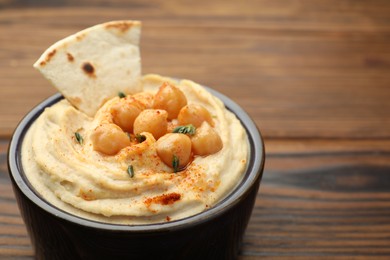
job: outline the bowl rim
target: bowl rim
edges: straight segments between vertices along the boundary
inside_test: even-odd
[[[74,215],[54,206],[36,194],[23,172],[21,157],[21,147],[25,135],[36,118],[43,112],[45,108],[54,104],[63,98],[62,93],[57,93],[44,100],[27,113],[17,126],[9,143],[7,160],[10,177],[14,180],[20,191],[32,202],[37,206],[51,215],[74,224],[90,228],[94,228],[119,232],[124,231],[130,231],[140,233],[169,230],[169,231],[182,229],[203,223],[218,217],[233,207],[245,198],[257,181],[261,182],[265,160],[265,152],[264,143],[261,134],[256,125],[247,113],[237,104],[228,97],[213,89],[204,86],[210,93],[222,100],[228,110],[235,114],[240,121],[247,132],[250,150],[250,156],[245,174],[238,185],[218,203],[206,210],[197,214],[180,219],[161,223],[139,224],[131,225],[99,222]]]

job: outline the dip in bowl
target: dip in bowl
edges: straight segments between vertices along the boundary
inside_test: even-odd
[[[29,182],[24,172],[21,157],[22,146],[26,133],[34,122],[45,109],[63,99],[61,95],[57,94],[47,99],[32,110],[20,123],[15,131],[9,147],[8,159],[9,171],[15,193],[21,213],[29,233],[38,259],[95,259],[105,257],[133,257],[137,259],[149,259],[153,257],[167,259],[235,259],[238,254],[242,239],[252,211],[262,176],[265,158],[264,145],[257,127],[245,111],[230,99],[214,90],[207,88],[208,91],[223,101],[227,109],[236,115],[244,127],[248,137],[249,149],[249,156],[244,174],[242,178],[234,189],[224,198],[212,207],[195,215],[177,220],[154,224],[129,225],[105,223],[87,219],[66,212],[49,203],[39,195]]]
[[[102,222],[131,225],[160,223],[187,217],[206,210],[224,198],[239,182],[242,177],[246,167],[249,149],[247,134],[236,116],[225,108],[222,102],[201,86],[189,80],[176,80],[156,75],[145,75],[141,81],[143,91],[132,95],[121,95],[108,100],[97,112],[94,117],[89,117],[75,108],[65,99],[47,108],[37,119],[27,132],[22,147],[22,162],[26,176],[36,191],[46,200],[60,209],[81,217]],[[161,101],[164,95],[170,98]],[[169,102],[167,109],[161,109]]]
[[[42,102],[23,119],[15,131],[9,147],[8,166],[18,203],[32,241],[38,259],[80,259],[123,258],[150,259],[154,258],[173,259],[233,259],[237,256],[243,235],[254,205],[264,166],[264,145],[256,125],[238,105],[222,94],[188,80],[181,81],[156,75],[140,76],[138,41],[139,22],[120,21],[108,23],[88,29],[55,44],[45,52],[36,64],[43,73],[61,92]],[[110,50],[97,55],[88,48],[92,44],[99,49],[107,48],[106,42],[113,43]]]

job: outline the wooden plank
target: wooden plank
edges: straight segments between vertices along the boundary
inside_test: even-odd
[[[380,1],[376,7],[348,1],[324,5],[320,3],[314,5],[304,1],[293,1],[289,4],[260,2],[257,9],[251,4],[238,4],[238,9],[234,11],[235,4],[226,4],[220,11],[218,2],[205,9],[203,5],[193,3],[189,5],[155,2],[148,4],[135,3],[122,9],[114,7],[120,5],[119,1],[107,8],[68,7],[76,3],[68,1],[59,13],[57,8],[36,9],[32,8],[0,10],[0,25],[3,32],[0,36],[0,104],[0,136],[9,136],[20,118],[41,100],[55,92],[54,88],[32,69],[31,65],[46,47],[65,36],[91,25],[108,20],[128,18],[142,19],[144,23],[142,43],[143,67],[145,73],[153,72],[183,78],[189,78],[214,88],[231,97],[246,109],[261,129],[265,137],[288,137],[295,138],[308,137],[386,138],[390,136],[390,106],[389,73],[390,55],[387,47],[390,43],[390,22],[385,15],[389,7],[388,2]]]
[[[323,259],[337,257],[347,258],[372,257],[390,257],[390,157],[389,144],[376,141],[312,140],[286,140],[282,150],[282,140],[269,140],[267,144],[267,159],[263,178],[250,222],[245,235],[239,259],[254,259],[254,257],[281,257],[286,256],[299,258],[323,256]],[[1,149],[0,174],[0,209],[0,236],[3,242],[0,252],[0,258],[8,254],[21,255],[29,255],[27,235],[19,216],[11,190],[10,182],[5,171],[5,149]],[[6,147],[6,142],[2,141],[0,147]],[[21,237],[21,242],[14,238]]]
[[[390,256],[390,193],[390,154],[373,151],[360,153],[358,149],[351,151],[351,147],[344,149],[350,152],[332,154],[326,151],[314,153],[284,152],[280,153],[271,147],[271,152],[268,156],[263,179],[252,217],[244,241],[243,256],[261,256],[276,257],[280,256],[311,257],[334,257],[347,256],[352,258],[360,257]]]

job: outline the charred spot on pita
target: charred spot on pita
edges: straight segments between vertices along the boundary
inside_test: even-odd
[[[84,64],[83,62],[82,68],[85,73],[89,76],[94,76],[94,72],[95,70],[93,66],[90,62],[85,62]]]
[[[74,60],[74,58],[72,54],[68,53],[67,54],[67,58],[69,62],[73,62]]]
[[[124,33],[128,30],[133,26],[133,24],[132,22],[128,22],[124,21],[122,22],[118,22],[108,23],[106,26],[107,29],[111,29],[112,28],[116,29]]]
[[[50,52],[49,52],[46,58],[47,61],[51,61],[50,60],[56,53],[56,49],[54,49]]]
[[[85,39],[85,36],[87,35],[83,34],[80,33],[76,35],[76,40],[79,41],[81,41],[84,37]]]
[[[56,49],[53,49],[53,50],[49,52],[45,58],[45,60],[41,61],[40,64],[41,66],[45,66],[47,62],[49,62],[51,59],[56,53]]]

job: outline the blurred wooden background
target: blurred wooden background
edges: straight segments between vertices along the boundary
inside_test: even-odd
[[[143,72],[190,79],[213,88],[229,96],[239,104],[252,116],[265,138],[267,157],[265,172],[255,209],[245,237],[240,259],[254,259],[258,257],[319,258],[390,258],[390,0],[332,0],[184,1],[138,1],[0,0],[0,232],[0,258],[31,258],[33,253],[11,189],[6,163],[6,149],[13,130],[23,115],[38,103],[56,91],[31,65],[49,45],[68,35],[98,23],[121,19],[137,19],[143,22],[141,47],[142,51]]]

